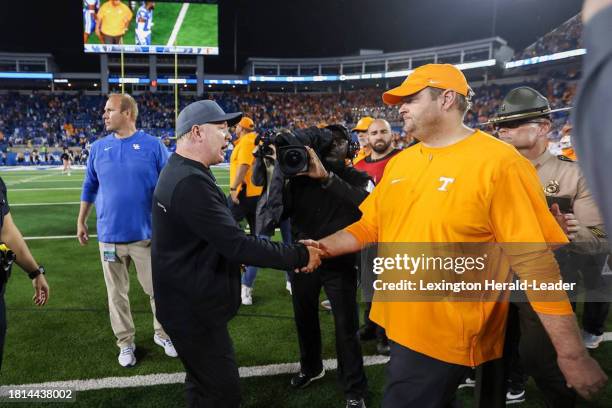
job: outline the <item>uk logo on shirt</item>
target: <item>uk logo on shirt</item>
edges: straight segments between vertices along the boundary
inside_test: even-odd
[[[140,150],[140,145],[138,144],[134,144],[132,145],[134,150]]]

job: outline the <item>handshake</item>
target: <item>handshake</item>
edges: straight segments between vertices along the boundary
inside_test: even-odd
[[[307,265],[301,268],[295,270],[296,273],[302,272],[303,273],[310,273],[319,267],[323,259],[331,257],[330,253],[327,247],[320,242],[315,240],[300,240],[299,243],[305,245],[308,251],[309,257],[309,261]]]

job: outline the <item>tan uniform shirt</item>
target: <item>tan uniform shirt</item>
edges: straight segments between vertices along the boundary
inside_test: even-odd
[[[555,156],[547,151],[531,162],[535,166],[546,196],[565,197],[571,198],[572,210],[579,223],[579,230],[569,249],[577,252],[590,254],[606,252],[607,248],[607,236],[605,232],[603,220],[595,201],[588,189],[582,173],[577,163],[564,156]]]

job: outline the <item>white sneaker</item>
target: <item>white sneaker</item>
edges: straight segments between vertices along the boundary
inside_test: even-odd
[[[586,348],[591,349],[596,349],[603,340],[603,335],[596,335],[583,330],[582,332],[582,336],[583,342]]]
[[[154,343],[164,348],[165,354],[170,357],[178,357],[178,355],[174,346],[170,338],[165,339],[156,334],[154,336]]]
[[[523,402],[527,399],[525,397],[526,393],[524,389],[520,389],[516,390],[509,390],[506,395],[506,405],[518,404]]]
[[[253,303],[252,296],[253,288],[251,288],[245,285],[242,285],[241,295],[242,305],[252,305]]]
[[[136,363],[135,350],[136,348],[134,344],[132,344],[127,346],[120,349],[120,353],[118,359],[119,364],[123,367],[133,367]]]
[[[330,311],[332,310],[331,301],[330,303],[329,299],[325,299],[327,300],[324,300],[320,303],[321,307],[325,310]]]
[[[292,295],[292,289],[291,282],[287,281],[286,284],[286,290],[290,293],[288,294]]]

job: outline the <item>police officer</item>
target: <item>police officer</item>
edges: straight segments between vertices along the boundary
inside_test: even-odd
[[[7,189],[2,179],[0,177],[0,240],[2,243],[0,246],[0,256],[1,260],[0,271],[0,370],[2,365],[2,355],[5,338],[6,328],[6,319],[4,297],[4,293],[10,270],[10,265],[13,260],[25,271],[27,272],[35,291],[33,298],[34,303],[39,306],[44,306],[47,302],[49,298],[49,287],[44,275],[45,271],[43,267],[36,262],[32,255],[19,230],[12,219],[7,198]],[[12,252],[13,258],[9,252]]]
[[[586,289],[598,289],[603,285],[601,274],[606,258],[607,237],[599,210],[586,186],[586,182],[577,164],[571,159],[563,155],[555,156],[547,150],[548,138],[552,125],[550,116],[553,112],[564,109],[552,110],[547,99],[534,89],[524,86],[512,89],[504,99],[497,115],[492,121],[500,139],[512,145],[535,166],[550,207],[565,231],[571,243],[566,247],[555,251],[564,281],[576,282],[579,270],[582,274]],[[556,356],[548,338],[542,330],[537,318],[527,302],[515,303],[520,317],[521,338],[519,352],[528,372],[544,392],[548,404],[555,407],[573,406],[575,402],[575,393],[565,385],[565,381],[556,364]],[[587,296],[583,318],[583,339],[587,348],[596,348],[603,338],[603,328],[609,309],[609,302],[589,302]],[[510,369],[512,378],[507,400],[525,399],[516,369]],[[514,323],[510,319],[509,327]],[[509,335],[514,331],[510,328]]]

